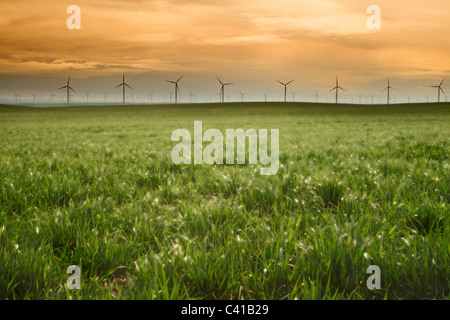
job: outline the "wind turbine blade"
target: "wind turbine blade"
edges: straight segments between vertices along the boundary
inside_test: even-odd
[[[121,84],[117,85],[114,89],[119,87],[123,85],[124,84]]]
[[[223,85],[222,81],[217,77],[216,77],[219,82]]]
[[[294,81],[296,80],[294,79],[292,80],[285,85],[288,85]]]
[[[444,78],[440,84],[440,87],[442,85],[445,80],[445,76]]]
[[[69,85],[70,81],[70,75],[68,78],[67,85]]]
[[[234,83],[225,83],[224,85],[226,86],[227,85],[232,85]]]
[[[429,86],[435,88],[439,88],[441,86]]]
[[[132,87],[127,84],[124,84],[131,89],[134,89]]]
[[[278,82],[284,86],[286,86],[286,84],[278,80],[276,81]]]
[[[337,87],[334,88],[329,91],[329,92],[333,91],[337,89]]]
[[[68,88],[71,90],[75,93],[76,93],[74,89],[69,86]]]
[[[183,74],[176,82],[179,82],[184,76]]]
[[[337,87],[340,89],[344,91],[347,91],[341,87]]]
[[[63,89],[68,87],[66,86],[62,87],[57,90]]]

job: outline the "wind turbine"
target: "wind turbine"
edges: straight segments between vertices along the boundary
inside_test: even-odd
[[[103,93],[104,97],[104,102],[106,103],[107,102],[107,98],[108,92],[104,92],[106,93]]]
[[[174,81],[166,80],[167,82],[175,84],[175,104],[177,104],[177,97],[179,90],[180,92],[179,88],[178,83],[184,76],[183,74],[177,81]]]
[[[30,94],[33,95],[34,101],[35,104],[36,98],[37,93],[33,93],[35,94]]]
[[[445,93],[442,88],[443,87],[441,87],[444,81],[445,81],[445,76],[444,78],[438,86],[431,86],[429,87],[438,88],[438,104],[440,101],[440,96],[441,90],[442,92],[445,96]]]
[[[190,103],[192,103],[192,97],[196,97],[192,94],[192,92],[189,93]]]
[[[293,102],[295,102],[295,96],[299,93],[296,93],[292,91],[291,92],[291,93],[293,97]]]
[[[278,82],[285,87],[284,100],[284,102],[288,101],[286,100],[287,94],[287,86],[295,80],[291,80],[290,82],[286,83],[280,82],[282,81],[277,80],[277,82]]]
[[[241,104],[243,101],[243,99],[246,94],[241,92],[240,90],[241,100]]]
[[[172,103],[172,98],[174,93],[169,91],[168,93],[170,94],[170,103]]]
[[[148,96],[148,97],[150,101],[148,102],[151,102],[153,105],[153,93],[149,93]]]
[[[85,96],[86,96],[86,100],[88,104],[89,102],[89,98],[90,96],[88,90]]]
[[[123,88],[123,104],[125,104],[125,86],[129,87],[130,89],[134,89],[133,88],[129,86],[129,85],[125,83],[125,77],[123,72],[123,80],[121,84],[117,85],[114,89],[119,87],[122,86]]]
[[[316,93],[314,97],[316,98],[316,104],[318,102],[319,94],[318,96],[318,91],[316,91]]]
[[[54,98],[55,96],[51,90],[51,97],[50,95],[51,99],[52,104],[54,102]]]
[[[70,75],[68,78],[67,85],[58,89],[59,90],[66,88],[67,90],[67,104],[71,103],[70,102],[70,90],[71,90],[75,93],[76,93],[74,89],[70,86]]]
[[[18,102],[18,98],[21,96],[16,93],[18,92],[15,92],[15,98],[16,102]]]
[[[218,81],[219,81],[222,86],[221,87],[221,91],[220,91],[222,103],[224,103],[224,96],[225,86],[234,84],[232,83],[224,83],[217,77],[216,77]]]
[[[264,94],[265,98],[265,102],[267,102],[267,98],[268,94],[267,92]]]
[[[390,104],[390,90],[393,89],[390,85],[390,80],[388,76],[388,86],[383,90],[381,91],[386,91],[387,89],[387,104]]]
[[[336,77],[336,85],[332,90],[331,88],[330,92],[335,90],[336,92],[336,105],[338,102],[338,93],[339,89],[344,90],[342,91],[347,91],[339,86],[338,77]]]

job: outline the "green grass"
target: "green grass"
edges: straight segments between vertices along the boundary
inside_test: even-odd
[[[263,103],[237,104],[159,106],[83,106],[59,108],[0,107],[0,299],[384,299],[449,299],[450,245],[449,209],[450,187],[450,104],[369,106]],[[280,129],[280,170],[276,176],[260,176],[259,165],[173,165],[171,159],[171,132],[184,127],[193,133],[194,120],[203,120],[203,129]],[[382,289],[372,291],[366,288],[367,267],[376,264],[381,268]],[[81,266],[81,290],[68,290],[65,285],[68,276],[65,272],[69,265]]]

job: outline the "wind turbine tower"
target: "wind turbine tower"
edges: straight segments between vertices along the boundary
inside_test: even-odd
[[[70,90],[71,90],[75,93],[76,93],[74,89],[70,86],[70,77],[69,75],[68,80],[66,86],[62,87],[57,90],[60,90],[66,88],[67,90],[67,104],[71,103],[70,102]]]
[[[284,98],[284,102],[287,102],[286,97],[287,99],[287,86],[295,80],[292,80],[287,83],[284,83],[278,80],[276,81],[278,82],[285,87]]]
[[[125,83],[125,77],[123,72],[123,80],[121,84],[117,85],[114,89],[119,87],[122,86],[123,88],[123,104],[125,104],[125,96],[126,98],[125,91],[125,86],[129,87],[130,89],[134,89],[133,88],[129,86],[129,85]]]
[[[185,76],[183,75],[176,81],[165,80],[167,81],[167,82],[175,84],[175,104],[177,104],[178,99],[177,101],[178,92],[180,91],[179,89],[178,82]]]
[[[224,83],[217,77],[216,77],[218,81],[219,81],[221,85],[221,89],[220,93],[221,97],[221,102],[224,103],[224,96],[225,86],[231,85],[234,83]]]
[[[445,80],[445,76],[444,78],[438,86],[431,86],[429,87],[438,88],[438,104],[440,101],[440,94],[442,90],[442,92],[446,97],[445,93],[442,88],[442,85]]]
[[[336,77],[336,85],[332,90],[331,88],[330,92],[335,90],[336,92],[336,103],[337,105],[338,101],[339,93],[338,95],[339,89],[345,91],[346,91],[346,90],[339,86],[338,77]]]
[[[390,85],[390,80],[388,76],[388,86],[382,91],[386,91],[387,89],[387,104],[390,104],[390,90],[393,89]]]
[[[291,92],[293,98],[293,102],[295,102],[295,96],[298,94],[292,91]]]
[[[241,104],[243,102],[244,96],[247,94],[240,92],[241,98]]]

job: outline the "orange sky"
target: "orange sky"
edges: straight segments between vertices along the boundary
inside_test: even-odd
[[[153,91],[155,100],[168,101],[168,91],[174,90],[165,80],[185,75],[180,83],[181,101],[189,101],[188,95],[191,90],[198,102],[218,99],[217,93],[220,89],[216,76],[235,84],[226,89],[232,101],[240,100],[239,91],[247,93],[246,100],[262,100],[267,91],[271,100],[282,100],[283,89],[275,80],[287,81],[296,79],[288,89],[298,93],[296,100],[314,100],[313,95],[318,91],[322,101],[332,100],[333,94],[328,92],[334,85],[335,77],[339,75],[340,85],[348,91],[342,96],[350,102],[361,94],[365,97],[375,95],[377,100],[386,84],[386,78],[390,75],[397,99],[433,99],[438,94],[428,86],[438,84],[445,75],[450,77],[449,0],[371,0],[170,0],[103,0],[80,1],[18,0],[0,3],[0,98],[11,100],[16,90],[26,99],[31,99],[30,93],[38,92],[42,100],[47,99],[51,90],[59,94],[58,87],[63,86],[70,73],[73,87],[79,93],[74,99],[82,100],[88,90],[99,100],[103,99],[101,92],[109,92],[111,98],[122,93],[112,89],[120,83],[122,71],[126,73],[128,83],[134,88],[133,95],[142,102],[148,99],[147,94]],[[377,5],[381,8],[382,30],[369,30],[365,24],[369,16],[366,12],[368,5]],[[77,4],[81,9],[81,30],[69,30],[66,25],[68,5]],[[450,79],[443,88],[450,88]]]

